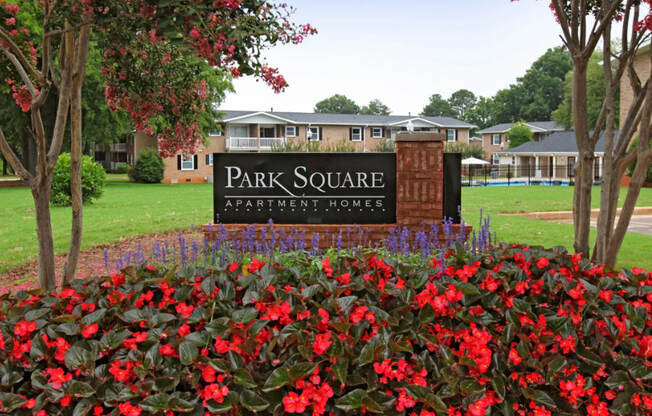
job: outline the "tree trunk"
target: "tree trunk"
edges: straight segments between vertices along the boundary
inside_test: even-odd
[[[76,270],[81,247],[83,219],[83,204],[81,168],[82,146],[82,88],[86,66],[90,35],[90,25],[86,25],[80,30],[80,34],[76,44],[74,58],[74,71],[72,81],[72,89],[70,105],[71,129],[71,191],[72,213],[71,235],[62,282],[63,286],[68,285],[73,278]]]
[[[573,76],[573,100],[572,105],[574,126],[578,151],[578,163],[576,167],[573,207],[574,233],[574,249],[576,253],[581,253],[585,256],[589,255],[590,212],[591,206],[591,192],[593,180],[593,168],[594,150],[589,141],[587,106],[587,59],[582,56],[574,57]]]
[[[8,175],[7,162],[4,156],[2,156],[3,166],[3,176],[7,176]]]
[[[56,289],[56,281],[54,255],[53,238],[50,213],[50,194],[52,175],[44,175],[40,181],[36,181],[32,188],[32,194],[35,202],[36,216],[36,231],[38,239],[39,253],[38,251],[39,270],[38,274],[39,282],[39,287],[47,291],[52,291]]]
[[[30,136],[29,132],[27,130],[23,132],[22,143],[22,162],[26,170],[35,175],[36,169],[36,150],[33,139]]]
[[[604,108],[606,112],[605,137],[605,144],[603,156],[603,168],[600,209],[597,221],[597,230],[596,241],[591,260],[603,263],[606,256],[607,247],[613,231],[613,227],[617,210],[617,202],[619,195],[619,185],[620,177],[615,166],[614,143],[615,134],[614,129],[616,113],[615,100],[615,90],[612,86],[613,82],[611,59],[611,25],[608,25],[603,35],[603,64],[605,84],[605,94]],[[602,5],[606,5],[605,0]]]

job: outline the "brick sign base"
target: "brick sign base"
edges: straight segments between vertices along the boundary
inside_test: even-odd
[[[429,232],[433,226],[437,227],[440,241],[462,234],[464,239],[469,235],[472,227],[453,224],[452,235],[444,235],[443,228],[444,206],[444,160],[443,145],[444,135],[439,133],[400,133],[396,139],[396,189],[396,224],[367,224],[359,226],[354,224],[275,224],[271,226],[277,234],[296,235],[304,234],[306,248],[311,248],[314,234],[319,233],[319,245],[321,249],[333,246],[334,239],[339,235],[344,239],[350,239],[354,241],[344,241],[344,247],[350,247],[352,242],[373,247],[384,243],[391,233],[406,229],[411,233],[411,241],[418,232]],[[211,240],[235,237],[254,227],[256,238],[260,240],[263,235],[262,230],[267,229],[265,235],[270,238],[270,224],[209,224],[202,227],[204,234]],[[230,236],[219,235],[228,232]]]

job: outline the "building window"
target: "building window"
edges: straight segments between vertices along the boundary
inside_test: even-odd
[[[296,137],[297,134],[296,130],[296,126],[285,126],[285,136],[288,137]]]
[[[320,128],[318,127],[311,127],[309,126],[306,130],[311,132],[313,134],[312,135],[309,140],[312,141],[317,141],[321,140],[320,133]]]
[[[457,139],[457,130],[455,129],[447,129],[447,141],[450,142],[455,142]]]
[[[350,136],[351,141],[362,141],[362,128],[360,127],[352,127],[351,130],[351,138]]]
[[[275,132],[276,128],[274,127],[261,127],[260,130],[260,137],[263,138],[274,138],[276,133]]]
[[[492,134],[492,145],[499,146],[501,143],[501,135],[499,134]]]
[[[223,130],[215,128],[217,129],[212,130],[209,134],[211,136],[222,136],[222,131]]]
[[[206,155],[206,165],[209,166],[213,166],[213,154],[211,153],[207,154]]]
[[[382,138],[383,136],[382,132],[382,128],[378,127],[375,127],[371,129],[371,134],[373,138]]]
[[[190,154],[185,154],[181,155],[181,170],[193,170],[195,169],[194,162],[194,155]]]
[[[495,165],[499,165],[500,161],[500,158],[498,154],[493,154],[492,157],[492,164]]]

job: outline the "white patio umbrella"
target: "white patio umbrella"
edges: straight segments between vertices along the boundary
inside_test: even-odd
[[[486,165],[490,163],[488,162],[477,158],[471,157],[464,159],[461,162],[462,165]]]

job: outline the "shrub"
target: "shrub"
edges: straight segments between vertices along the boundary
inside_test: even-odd
[[[144,183],[160,183],[164,175],[164,168],[165,168],[163,160],[159,157],[157,151],[151,148],[145,148],[140,153],[133,168],[129,170],[129,176],[132,181]]]
[[[444,153],[462,153],[462,159],[473,157],[480,159],[485,159],[485,155],[481,145],[475,144],[469,144],[461,142],[446,142],[444,145]]]
[[[106,177],[106,173],[104,169],[100,164],[95,162],[91,156],[83,155],[81,162],[82,186],[82,198],[84,203],[97,199],[102,195]],[[51,204],[58,206],[64,206],[71,205],[70,172],[70,153],[62,153],[55,164],[53,176],[52,187]]]
[[[529,126],[527,126],[524,122],[520,122],[513,125],[505,135],[506,139],[509,140],[509,148],[513,148],[518,146],[524,143],[531,141],[533,137],[533,133]]]
[[[444,266],[434,258],[427,267],[385,261],[370,252],[320,258],[305,256],[292,262],[238,261],[224,267],[161,270],[150,266],[91,280],[75,281],[59,294],[25,293],[0,298],[0,371],[3,376],[0,400],[6,412],[20,416],[32,414],[93,415],[208,414],[314,414],[456,415],[649,414],[652,404],[649,361],[652,356],[651,296],[652,274],[638,269],[611,274],[575,255],[523,246],[502,246],[479,256],[462,250],[447,253]]]
[[[119,164],[118,164],[115,170],[116,173],[125,174],[129,173],[130,167],[128,164],[124,163],[121,163]]]

